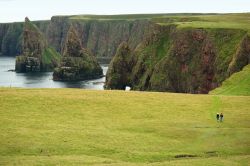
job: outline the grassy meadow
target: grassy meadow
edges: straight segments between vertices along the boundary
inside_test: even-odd
[[[193,166],[197,165],[212,166],[216,165],[223,166],[250,166],[250,95],[249,64],[243,71],[234,74],[223,83],[222,87],[216,89],[208,95],[197,95],[187,94],[125,91],[96,91],[77,89],[34,89],[0,88],[0,165],[69,165],[132,166],[136,165],[143,166],[188,165]],[[218,47],[219,69],[223,69],[226,64],[231,61],[230,56],[237,50],[238,44],[242,38],[250,28],[250,13],[243,14],[179,14],[129,15],[103,16],[87,15],[69,16],[70,20],[105,21],[129,21],[147,19],[161,25],[175,25],[180,28],[206,28],[207,32],[213,34],[213,40]],[[169,36],[163,36],[159,43],[148,48],[150,50],[157,50],[158,59],[163,57],[170,46]],[[216,121],[215,114],[222,111],[226,117],[222,123]],[[55,51],[49,49],[45,54],[49,55]],[[50,61],[49,57],[45,56],[44,62]]]
[[[176,20],[174,24],[178,25],[178,27],[183,28],[189,27],[194,28],[207,28],[226,29],[240,29],[249,31],[250,29],[250,13],[243,13],[239,14],[220,14],[214,15],[216,14],[209,15],[211,14],[194,16],[186,17],[186,18],[182,16],[176,17]]]
[[[107,165],[111,166],[118,165],[151,165],[155,166],[172,165],[246,165],[250,164],[250,106],[250,96],[195,95],[186,94],[142,92],[106,91],[95,91],[76,89],[30,89],[0,88],[0,165]],[[223,112],[225,116],[224,122],[220,123],[216,121],[215,116],[216,112]]]
[[[176,25],[180,28],[203,28],[207,29],[211,28],[222,29],[240,29],[249,31],[250,29],[250,13],[238,13],[218,14],[214,14],[186,13],[173,14],[175,13],[171,14],[141,14],[119,15],[79,15],[69,16],[69,19],[74,20],[84,20],[89,21],[87,20],[106,21],[123,21],[144,20],[148,20],[157,23],[161,25]]]

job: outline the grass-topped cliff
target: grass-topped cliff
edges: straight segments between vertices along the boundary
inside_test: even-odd
[[[83,45],[94,52],[96,56],[109,57],[114,56],[107,75],[106,89],[124,89],[127,85],[136,90],[167,91],[197,93],[206,93],[210,90],[222,84],[220,88],[215,89],[210,95],[150,92],[125,91],[94,91],[74,89],[34,89],[0,88],[0,165],[122,165],[150,165],[154,166],[167,165],[244,165],[249,165],[250,159],[250,128],[250,112],[249,103],[250,99],[249,68],[250,55],[249,14],[175,14],[99,16],[86,15],[80,16],[56,16],[46,25],[41,22],[34,27],[39,28],[50,45],[59,51],[66,40],[66,36],[70,25],[74,26]],[[21,28],[20,24],[5,24],[0,26],[0,41],[2,50],[8,50],[18,46],[15,36],[22,37],[17,34],[9,35],[17,29]],[[48,48],[41,52],[43,62],[50,62],[54,50]],[[225,118],[222,123],[217,122],[215,116],[217,112],[223,112]],[[12,42],[14,46],[8,48],[5,42]]]
[[[70,89],[17,89],[1,88],[0,93],[0,165],[151,165],[155,166],[166,165],[234,165],[248,165],[250,157],[249,124],[250,113],[249,106],[250,96],[231,96],[199,95],[143,92],[103,91],[93,91]],[[225,118],[223,123],[217,123],[215,116],[217,112],[223,112]]]
[[[120,15],[86,15],[64,16],[55,16],[49,21],[38,21],[34,22],[46,36],[52,46],[56,48],[57,51],[61,51],[61,46],[66,37],[69,26],[73,22],[78,26],[78,30],[82,38],[83,45],[96,54],[101,57],[105,56],[112,57],[115,53],[117,46],[123,41],[130,41],[130,46],[135,47],[143,38],[143,36],[148,34],[152,30],[148,22],[152,22],[161,25],[176,25],[181,28],[187,27],[198,28],[209,28],[232,29],[240,29],[249,30],[249,19],[250,15],[249,13],[233,14],[184,14],[142,14]],[[19,41],[21,36],[23,23],[3,24],[0,24],[0,52],[4,55],[14,56],[20,52],[20,45]],[[13,45],[9,46],[10,42]]]
[[[173,24],[177,25],[181,27],[185,27],[208,28],[215,28],[246,29],[250,29],[249,25],[250,21],[249,22],[250,13],[227,14],[198,14],[200,13],[192,14],[184,13],[181,13],[177,14],[140,14],[118,15],[82,15],[68,16],[69,19],[80,20],[89,20],[108,21],[106,20],[114,21],[125,20],[129,21],[138,20],[148,20],[159,24],[166,25]]]
[[[250,25],[250,13],[241,13],[237,14],[206,14],[188,15],[183,14],[177,15],[167,16],[160,18],[154,18],[153,20],[158,23],[162,25],[166,25],[173,24],[178,25],[179,28],[191,27],[196,28],[212,28],[233,29],[239,29],[250,30],[249,23]]]
[[[206,93],[218,86],[233,73],[239,71],[250,62],[250,44],[247,30],[221,29],[179,28],[170,24],[169,26],[156,26],[154,31],[149,35],[138,45],[134,51],[131,47],[132,53],[122,56],[131,58],[122,59],[116,53],[115,59],[120,59],[126,63],[126,66],[118,65],[122,62],[116,60],[112,60],[109,70],[114,70],[115,73],[108,72],[107,80],[113,80],[113,82],[107,82],[105,87],[115,89],[120,89],[119,86],[115,87],[111,87],[113,83],[123,81],[123,87],[130,86],[135,90],[169,91],[177,92],[198,93]],[[131,71],[126,75],[122,74],[124,69]],[[122,75],[123,77],[116,77],[116,75]],[[111,67],[117,66],[115,70]]]
[[[111,58],[115,56],[117,49],[122,42],[126,42],[131,52],[133,58],[128,61],[131,66],[127,66],[127,70],[131,71],[127,78],[120,78],[127,81],[122,84],[131,86],[135,90],[166,91],[196,93],[207,93],[211,90],[221,85],[221,83],[233,73],[241,70],[245,65],[249,64],[250,48],[250,36],[249,38],[250,16],[249,12],[239,14],[161,14],[117,15],[88,15],[66,16],[56,16],[52,17],[50,22],[43,22],[37,22],[37,27],[39,27],[46,37],[50,46],[54,47],[61,54],[70,25],[75,27],[83,47],[88,49],[97,57]],[[8,25],[4,24],[4,26],[0,25],[0,43],[2,43],[2,50],[6,50],[6,46],[2,39],[8,39],[8,35],[13,33],[3,33],[9,31]],[[14,47],[19,48],[17,42],[16,44],[13,36],[10,37]],[[116,82],[122,82],[111,78]],[[22,38],[17,35],[16,38]]]
[[[208,93],[210,90],[220,86],[223,81],[235,72],[239,71],[250,62],[250,53],[249,30],[250,25],[249,18],[250,14],[232,14],[218,15],[214,14],[200,15],[166,15],[151,17],[150,21],[154,23],[153,30],[149,33],[145,35],[143,41],[138,44],[135,50],[131,47],[133,58],[127,59],[125,70],[131,71],[129,75],[124,75],[122,69],[118,69],[111,75],[109,71],[106,79],[115,81],[106,83],[106,88],[121,89],[120,86],[112,87],[117,82],[122,82],[123,87],[130,86],[135,90],[166,91],[194,93]],[[113,70],[112,66],[120,66],[113,63],[121,64],[116,60],[112,60],[110,71]],[[123,77],[115,77],[118,75],[123,75]],[[119,59],[119,55],[114,57]],[[129,54],[124,57],[130,57]],[[126,80],[125,82],[120,80]]]

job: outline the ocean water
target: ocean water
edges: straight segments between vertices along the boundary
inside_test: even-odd
[[[69,82],[64,82],[54,81],[52,80],[52,76],[53,72],[35,73],[18,73],[8,70],[14,70],[15,66],[15,57],[0,57],[0,87],[12,87],[33,88],[77,88],[88,89],[103,90],[104,83],[105,81],[105,77],[104,77],[97,79],[83,81]],[[100,64],[103,70],[105,76],[108,69],[108,64]]]

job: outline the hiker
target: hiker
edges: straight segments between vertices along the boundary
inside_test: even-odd
[[[219,113],[217,113],[216,115],[217,123],[219,121],[220,117]]]
[[[224,117],[223,113],[220,113],[220,122],[224,121],[223,120],[223,116]]]

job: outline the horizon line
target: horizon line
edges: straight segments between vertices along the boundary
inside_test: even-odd
[[[70,15],[72,14],[67,15],[61,14],[51,16],[50,19],[41,19],[31,20],[32,22],[41,21],[52,21],[50,20],[54,17],[64,17],[81,16],[121,16],[138,15],[168,15],[179,14],[177,15],[185,14],[206,15],[210,15],[208,14],[215,15],[233,14],[250,14],[250,11],[246,11],[248,12],[203,12],[205,13],[199,12],[179,12],[173,13],[175,12],[165,13],[128,13],[110,14],[86,14],[88,13],[82,14],[76,14]],[[19,21],[1,22],[0,20],[0,24],[9,23],[20,23],[24,22],[25,17],[23,20],[24,21]],[[28,17],[29,19],[29,16],[25,16]]]

